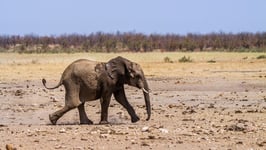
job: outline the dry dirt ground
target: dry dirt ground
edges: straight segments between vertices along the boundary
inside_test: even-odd
[[[150,121],[145,121],[146,116],[142,92],[138,89],[126,86],[126,95],[141,119],[138,123],[131,123],[127,111],[113,99],[109,109],[109,125],[98,125],[100,117],[100,101],[86,102],[86,111],[90,119],[94,121],[94,125],[79,125],[78,113],[76,109],[69,112],[58,121],[58,125],[51,125],[48,119],[49,114],[61,108],[64,104],[64,87],[54,90],[46,90],[42,85],[41,80],[44,76],[50,86],[57,84],[61,74],[68,63],[80,56],[64,56],[67,60],[60,59],[61,56],[22,56],[14,54],[1,54],[0,67],[0,146],[1,150],[14,148],[19,149],[72,149],[76,150],[95,149],[212,149],[266,149],[266,60],[256,60],[250,53],[246,56],[242,54],[238,60],[219,60],[220,57],[216,56],[217,63],[208,63],[201,60],[190,63],[181,63],[174,61],[173,63],[155,62],[139,61],[147,76],[151,91],[152,116]]]

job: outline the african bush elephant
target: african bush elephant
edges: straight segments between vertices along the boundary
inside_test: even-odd
[[[108,123],[108,109],[110,102],[110,100],[113,93],[114,97],[118,103],[120,103],[128,112],[131,117],[131,122],[135,122],[139,121],[139,117],[136,115],[135,111],[128,101],[125,94],[124,88],[124,84],[126,84],[142,89],[144,96],[146,107],[147,114],[148,116],[146,120],[149,121],[151,114],[151,110],[149,94],[149,88],[146,79],[142,70],[139,64],[130,61],[120,56],[112,59],[106,63],[93,61],[82,59],[76,61],[69,65],[64,71],[61,78],[60,82],[55,87],[49,88],[46,85],[46,80],[42,78],[43,85],[48,89],[53,89],[57,88],[63,84],[65,88],[65,106],[61,109],[49,115],[49,118],[52,124],[56,124],[57,120],[70,110],[76,108],[78,108],[80,120],[80,124],[94,124],[88,118],[84,108],[84,102],[89,101],[100,99],[101,107],[101,117],[100,124],[104,124]]]

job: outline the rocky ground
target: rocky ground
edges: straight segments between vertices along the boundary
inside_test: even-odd
[[[180,75],[168,77],[148,75],[147,77],[151,90],[152,116],[150,121],[145,121],[147,115],[146,114],[142,92],[138,89],[126,86],[126,93],[129,100],[135,109],[141,120],[136,123],[131,123],[129,116],[124,108],[113,99],[109,109],[109,125],[99,125],[100,113],[100,101],[95,101],[86,103],[86,110],[89,117],[94,123],[94,125],[79,125],[78,112],[76,109],[69,112],[58,121],[58,125],[51,125],[48,119],[49,114],[61,108],[64,104],[64,87],[54,90],[48,90],[44,89],[41,82],[41,78],[26,78],[3,80],[9,77],[2,77],[0,83],[0,112],[1,116],[0,125],[0,149],[65,149],[81,150],[86,149],[195,149],[266,149],[266,70],[263,68],[252,70],[254,68],[246,68],[241,71],[233,71],[227,68],[219,70],[207,70],[203,68],[200,72],[191,72],[191,70],[186,70],[186,75]],[[58,81],[59,77],[55,76],[47,80],[48,85],[55,85]]]

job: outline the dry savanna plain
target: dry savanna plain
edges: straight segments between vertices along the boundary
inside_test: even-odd
[[[213,149],[244,149],[249,150],[266,149],[266,59],[257,59],[258,56],[265,55],[265,53],[236,53],[214,52],[179,53],[110,53],[34,54],[0,53],[0,149],[24,149],[28,150],[35,149],[67,149],[71,150],[124,149]],[[87,102],[85,108],[89,117],[95,125],[79,125],[78,109],[74,109],[66,114],[53,126],[49,121],[48,115],[64,106],[64,97],[65,91],[63,86],[54,90],[48,90],[43,87],[41,79],[46,77],[48,86],[52,86],[57,84],[65,68],[76,59],[84,58],[99,61],[106,61],[117,56],[122,56],[141,64],[149,84],[152,109],[152,115],[150,120],[146,121],[145,105],[142,91],[133,87],[126,86],[126,95],[141,120],[136,123],[131,123],[130,117],[125,109],[112,98],[109,110],[109,125],[99,125],[100,117],[100,100]],[[184,56],[189,57],[192,62],[178,62]]]

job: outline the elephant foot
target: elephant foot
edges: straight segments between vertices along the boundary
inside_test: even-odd
[[[105,124],[109,124],[109,122],[107,121],[100,121],[100,123],[98,124],[104,125]]]
[[[50,114],[49,117],[50,122],[54,125],[55,125],[58,119],[58,117],[56,115]]]
[[[90,120],[89,119],[85,120],[84,122],[84,120],[79,123],[82,125],[92,125],[94,123]]]
[[[131,117],[131,122],[134,123],[140,120],[141,119],[137,116],[133,117]]]

